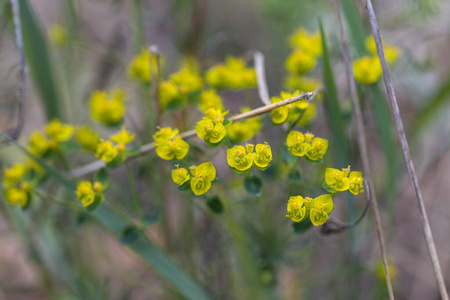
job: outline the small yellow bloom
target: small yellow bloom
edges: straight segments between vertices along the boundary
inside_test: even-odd
[[[203,120],[199,121],[195,127],[198,137],[212,144],[217,144],[221,142],[222,142],[226,135],[226,130],[222,123],[219,123],[213,122],[209,119],[204,118]]]
[[[199,106],[200,110],[206,113],[210,108],[219,110],[224,111],[225,109],[222,103],[222,98],[218,95],[216,91],[212,89],[209,90],[201,92]]]
[[[150,83],[152,74],[156,74],[157,70],[157,60],[156,56],[150,53],[149,49],[144,49],[141,53],[134,57],[128,66],[127,71],[128,77],[139,80],[145,83]],[[164,64],[161,61],[160,66]]]
[[[349,176],[350,182],[349,191],[355,195],[357,195],[360,193],[364,192],[362,182],[363,184],[363,178],[361,174],[361,172],[356,171],[352,171]]]
[[[307,216],[309,212],[310,211],[306,209],[305,203],[305,199],[301,196],[291,196],[289,199],[287,206],[287,213],[286,217],[291,219],[293,221],[298,223],[303,221]],[[305,198],[311,201],[312,199],[308,197]]]
[[[190,176],[186,168],[179,168],[179,165],[175,165],[176,167],[176,169],[172,170],[172,171],[171,175],[174,182],[175,183],[181,185],[190,179]]]
[[[119,89],[115,89],[109,92],[101,91],[97,91],[92,94],[90,99],[91,115],[93,119],[97,121],[106,125],[113,125],[119,123],[123,118],[125,114],[125,92]]]
[[[230,167],[234,168],[235,169],[240,172],[244,172],[249,170],[251,167],[253,163],[253,158],[252,153],[246,153],[246,149],[243,146],[237,145],[236,146],[232,148],[227,150],[227,161]]]
[[[284,107],[281,107],[271,111],[272,119],[273,124],[278,125],[285,123],[287,121],[289,114],[289,108],[286,106],[282,106]]]
[[[178,108],[184,105],[185,103],[185,99],[187,98],[181,97],[178,86],[173,82],[171,81],[165,81],[160,84],[159,91],[159,98],[161,109],[163,110],[167,108],[171,108],[173,109]]]
[[[211,86],[216,89],[223,89],[227,87],[228,87],[229,82],[228,81],[229,75],[229,71],[224,65],[220,64],[214,66],[207,70],[206,74],[205,75],[205,81]]]
[[[321,138],[316,138],[315,137],[311,143],[311,146],[307,152],[306,151],[306,156],[311,160],[316,161],[323,158],[323,157],[326,153],[328,146],[328,140]]]
[[[66,44],[68,40],[69,36],[69,34],[66,28],[58,24],[53,24],[55,25],[52,25],[49,31],[49,38],[52,43],[58,46],[62,46]]]
[[[202,80],[199,75],[195,72],[188,68],[184,68],[179,71],[175,73],[170,76],[170,80],[175,83],[179,87],[179,91],[182,95],[186,95],[200,91],[202,87]]]
[[[30,135],[29,140],[29,151],[33,154],[37,156],[42,156],[46,154],[50,147],[50,144],[47,138],[41,133],[37,131],[35,131]]]
[[[13,186],[20,182],[26,173],[27,169],[25,165],[21,164],[17,163],[19,164],[15,164],[10,168],[4,168],[3,171],[3,181],[2,186],[7,187]]]
[[[45,128],[45,130],[48,136],[55,141],[59,143],[64,142],[68,140],[72,137],[74,131],[72,126],[65,124],[61,123],[58,119],[53,119]]]
[[[155,140],[155,144],[157,147],[159,142],[160,143],[164,141],[169,140],[173,138],[179,134],[179,130],[175,128],[175,129],[170,128],[172,127],[166,127],[162,128],[157,126],[158,130],[153,136],[154,142]]]
[[[302,50],[295,50],[295,51],[291,53],[291,55],[287,58],[285,66],[287,70],[293,74],[297,75],[301,75],[309,72],[315,67],[316,63],[316,58],[312,55],[309,53]]]
[[[328,168],[326,169],[325,178],[325,182],[328,186],[337,191],[344,191],[350,188],[350,180],[348,176],[350,172],[350,165],[348,168],[340,170],[332,168]]]
[[[304,134],[305,142],[307,143],[311,143],[312,139],[314,138],[314,134],[310,133],[311,132],[307,132]]]
[[[93,190],[98,193],[99,193],[103,191],[103,186],[101,182],[97,181],[96,180],[93,184]]]
[[[322,55],[322,42],[321,37],[319,32],[312,33],[303,28],[299,28],[289,39],[290,45],[294,48],[298,48],[303,50],[309,53],[314,56],[318,56]]]
[[[112,161],[117,157],[118,153],[118,149],[116,146],[115,147],[111,141],[103,141],[103,140],[97,145],[96,156],[96,157],[101,159],[108,163]]]
[[[257,144],[255,148],[255,153],[252,153],[253,159],[253,163],[256,168],[260,170],[264,170],[268,167],[270,162],[272,159],[272,152],[270,147],[271,146],[266,143],[264,144]]]
[[[4,190],[3,194],[7,202],[11,205],[18,205],[22,207],[22,208],[26,207],[28,203],[30,198],[28,193],[23,189],[15,187],[10,187],[5,190]]]
[[[171,160],[175,159],[180,160],[184,158],[187,154],[189,150],[189,144],[184,141],[180,136],[176,136],[171,140],[162,140],[157,143],[156,152],[159,157],[166,160]]]
[[[353,69],[355,78],[359,83],[366,84],[372,84],[378,81],[382,74],[382,70],[381,65],[377,56],[371,57],[365,56],[353,62]]]
[[[75,136],[77,141],[81,144],[83,148],[89,151],[96,151],[97,145],[100,141],[100,138],[98,134],[91,128],[87,126],[83,126],[79,128],[78,129]]]
[[[234,57],[227,57],[225,64],[219,64],[212,67],[207,71],[205,76],[205,80],[208,84],[217,89],[221,89],[228,88],[236,89],[256,87],[257,83],[255,70],[252,68],[247,68],[243,59]]]
[[[77,200],[82,202],[82,206],[86,207],[90,205],[94,202],[95,198],[95,192],[91,183],[92,182],[86,181],[84,181],[79,183],[76,190]]]
[[[331,195],[330,194],[326,194],[318,197],[314,199],[314,206],[310,211],[310,219],[314,226],[318,226],[323,224],[328,220],[329,216],[329,215],[333,210],[334,207]]]
[[[291,154],[298,157],[302,157],[303,156],[310,150],[311,146],[308,142],[305,142],[305,137],[302,132],[295,131],[291,131],[288,135],[286,141],[288,149],[288,150]]]
[[[210,188],[216,176],[216,170],[211,162],[207,162],[202,164],[197,167],[190,167],[192,176],[190,183],[191,188],[195,195],[200,195],[206,193]]]
[[[113,135],[110,136],[110,139],[116,143],[119,144],[125,145],[131,142],[135,139],[135,134],[131,134],[129,131],[127,131],[125,127],[122,127],[120,131],[117,134]]]
[[[236,143],[240,143],[240,142],[248,140],[254,137],[258,133],[262,126],[259,116],[254,118],[251,118],[244,121],[230,124],[227,128],[227,136]],[[240,112],[245,112],[251,110],[248,108],[242,108]]]

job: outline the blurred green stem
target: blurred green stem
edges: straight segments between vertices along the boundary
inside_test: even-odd
[[[104,195],[105,199],[114,211],[122,220],[131,225],[139,229],[139,227],[132,221],[123,213],[121,211],[113,202],[108,196]]]
[[[125,164],[127,172],[128,180],[129,180],[132,197],[137,215],[139,219],[139,222],[142,226],[142,222],[143,216],[142,209],[140,205],[137,193],[136,184],[133,174],[128,162],[125,162]]]

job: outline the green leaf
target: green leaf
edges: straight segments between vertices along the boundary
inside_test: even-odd
[[[292,223],[292,227],[295,234],[303,234],[307,232],[313,225],[311,222],[309,217],[306,218],[306,219],[299,223],[295,222]]]
[[[364,24],[362,23],[357,11],[353,0],[341,0],[341,6],[343,11],[344,17],[347,22],[347,27],[349,32],[351,43],[356,49],[359,55],[362,56],[368,52],[365,46],[365,40],[366,36],[364,28],[365,28]]]
[[[227,126],[231,124],[233,122],[227,118],[224,118],[223,125],[224,126],[226,127]]]
[[[255,196],[260,196],[262,193],[262,182],[260,178],[256,176],[253,175],[245,177],[244,181],[244,185],[245,189],[250,195]]]
[[[219,197],[216,195],[212,196],[207,198],[207,205],[214,213],[219,214],[223,213],[224,209],[222,202],[221,202]]]
[[[102,191],[104,192],[109,188],[110,182],[110,181],[107,169],[106,168],[102,168],[95,174],[94,179],[94,180],[100,182],[102,185]]]
[[[102,204],[104,199],[103,194],[97,194],[96,192],[95,197],[93,203],[92,203],[88,206],[85,208],[89,211],[92,211],[96,209]]]
[[[44,33],[28,0],[19,0],[24,48],[27,61],[34,84],[39,92],[45,107],[48,119],[59,118],[64,120],[63,109],[61,106],[62,103],[59,90],[55,81],[54,71],[52,68],[52,62],[49,53]]]
[[[125,156],[127,157],[131,157],[139,155],[141,152],[141,146],[139,146],[141,145],[130,148],[126,148],[125,152]]]
[[[191,190],[190,184],[190,180],[189,180],[185,182],[178,187],[178,190],[181,191],[187,191]]]
[[[128,245],[134,242],[139,236],[141,232],[134,226],[129,225],[131,226],[126,227],[123,231],[120,238],[121,243]]]
[[[322,187],[328,192],[332,194],[334,194],[338,192],[339,191],[337,191],[329,186],[324,180]]]

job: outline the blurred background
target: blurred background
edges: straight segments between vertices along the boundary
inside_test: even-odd
[[[18,142],[25,146],[29,135],[55,117],[73,125],[92,124],[103,137],[112,134],[111,129],[94,124],[90,118],[89,99],[93,91],[120,87],[128,93],[126,124],[131,131],[140,132],[138,144],[149,143],[157,125],[187,127],[180,131],[192,129],[202,114],[192,109],[182,125],[180,119],[187,116],[177,112],[164,114],[158,125],[141,111],[149,100],[145,90],[127,77],[127,64],[146,47],[155,44],[164,58],[164,74],[171,74],[189,59],[196,58],[201,73],[231,55],[241,57],[252,67],[254,50],[264,53],[267,82],[270,95],[275,96],[287,88],[285,62],[290,53],[289,38],[299,27],[318,33],[320,18],[326,35],[340,106],[339,118],[345,128],[346,152],[335,145],[335,131],[330,127],[332,115],[323,107],[327,97],[317,99],[317,118],[303,129],[330,140],[329,156],[322,165],[301,164],[301,178],[290,178],[289,159],[283,159],[281,127],[271,126],[270,120],[262,118],[264,126],[253,142],[267,141],[277,153],[269,170],[258,175],[263,181],[262,196],[249,195],[243,187],[243,177],[231,172],[224,158],[225,148],[210,150],[193,138],[203,161],[211,160],[216,167],[220,181],[212,188],[222,201],[224,212],[218,215],[209,209],[204,199],[182,194],[170,180],[171,162],[160,161],[153,153],[137,159],[131,164],[144,212],[153,220],[146,230],[153,241],[215,299],[387,299],[387,291],[372,217],[370,211],[358,226],[337,235],[322,235],[317,227],[299,235],[293,231],[291,221],[285,217],[289,195],[320,193],[324,168],[352,166],[352,170],[362,170],[339,39],[339,25],[335,16],[336,1],[216,0],[161,1],[126,0],[21,0],[22,23],[29,46],[26,54],[28,67],[24,128]],[[59,206],[37,201],[27,212],[10,206],[2,199],[0,207],[0,299],[185,299],[182,295],[131,249],[90,218]],[[400,48],[400,57],[390,70],[428,213],[446,283],[450,287],[450,207],[449,196],[450,142],[450,2],[434,0],[379,0],[374,3],[383,41]],[[396,299],[440,299],[426,248],[417,209],[380,79],[376,84],[358,87],[368,137],[371,165],[380,209]],[[17,100],[19,61],[9,0],[0,2],[0,129],[4,132],[18,124]],[[364,39],[371,33],[362,1],[342,0],[340,4],[354,60],[363,55]],[[336,195],[333,217],[349,222],[356,220],[365,207],[366,197],[364,193],[355,197]],[[249,103],[255,108],[262,105],[256,89],[251,89],[249,102],[245,91],[225,90],[221,95],[232,116]],[[110,173],[113,184],[110,193],[126,212],[131,203],[125,170],[120,168]],[[0,150],[0,164],[7,167],[24,158],[14,146],[3,146]],[[93,154],[67,156],[72,169],[95,160]],[[320,60],[310,76],[322,82],[324,63]],[[57,185],[46,184],[45,191],[60,196]]]

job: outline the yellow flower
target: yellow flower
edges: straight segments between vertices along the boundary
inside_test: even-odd
[[[322,42],[321,37],[319,32],[311,33],[307,31],[307,30],[303,28],[299,28],[289,39],[290,45],[294,48],[298,48],[303,50],[309,53],[314,56],[318,56],[322,55]]]
[[[306,156],[311,160],[316,161],[323,158],[323,157],[326,153],[328,146],[328,140],[321,138],[316,137],[313,141],[312,139],[311,146],[307,152],[306,151]]]
[[[252,153],[253,159],[253,163],[256,168],[260,170],[264,170],[268,167],[270,162],[272,159],[272,152],[270,147],[271,146],[266,143],[264,144],[257,144],[255,148],[255,153]]]
[[[206,111],[204,119],[206,118],[214,122],[219,123],[223,123],[224,121],[224,116],[230,111],[227,111],[223,112],[222,110],[218,109],[211,108]]]
[[[209,119],[205,118],[200,121],[199,121],[195,127],[198,137],[212,144],[217,144],[223,141],[223,140],[226,135],[226,130],[222,123],[218,123],[214,122],[214,123]]]
[[[95,198],[95,192],[91,183],[92,182],[86,181],[84,181],[79,183],[76,190],[77,200],[82,202],[82,206],[86,207],[90,205],[94,202]]]
[[[215,90],[211,89],[209,90],[201,92],[199,106],[200,110],[204,112],[205,114],[210,108],[219,110],[224,111],[225,109],[222,103],[222,98],[217,94]]]
[[[349,178],[350,182],[349,191],[355,195],[357,195],[360,193],[364,192],[362,182],[363,182],[363,178],[361,174],[361,172],[355,171],[354,171],[350,173]]]
[[[4,190],[3,194],[7,202],[11,205],[18,205],[22,207],[22,208],[26,207],[29,202],[30,197],[28,193],[23,189],[15,187],[10,187],[5,190]]]
[[[35,131],[30,135],[29,140],[29,151],[33,154],[37,156],[42,156],[46,154],[50,147],[50,144],[47,138],[41,133],[37,131]]]
[[[2,183],[4,187],[8,187],[13,186],[20,182],[26,173],[27,169],[25,165],[17,163],[18,164],[14,164],[11,168],[4,168],[3,171],[3,183]]]
[[[185,102],[186,98],[182,97],[181,97],[178,86],[173,82],[171,81],[165,81],[163,82],[162,82],[159,88],[159,98],[161,109],[163,110],[167,108],[175,109],[179,108],[185,104]]]
[[[303,133],[296,131],[291,131],[288,135],[286,141],[288,149],[288,150],[291,154],[295,156],[300,157],[304,156],[311,147],[310,143],[305,142],[305,138],[303,134]]]
[[[152,73],[156,74],[157,70],[157,65],[156,56],[150,53],[149,49],[143,49],[141,53],[135,56],[132,60],[128,66],[127,71],[128,77],[139,80],[145,83],[149,83],[151,80]],[[160,63],[161,66],[164,63]],[[161,61],[161,56],[160,59]]]
[[[258,133],[262,126],[261,122],[259,117],[254,117],[241,122],[234,123],[230,124],[227,128],[227,136],[236,143],[240,143],[240,142],[248,140],[254,137]],[[250,108],[242,108],[240,112],[245,112],[250,110]]]
[[[93,190],[98,193],[99,193],[103,191],[103,186],[101,182],[97,181],[96,180],[93,184]]]
[[[162,140],[157,143],[156,152],[159,157],[166,160],[171,160],[175,159],[180,160],[184,158],[187,154],[189,150],[189,144],[184,141],[180,136],[176,136],[171,140]]]
[[[58,24],[53,24],[55,25],[52,25],[49,31],[49,38],[52,43],[58,46],[61,46],[66,44],[68,40],[69,36],[69,34],[66,28]]]
[[[125,107],[124,103],[125,95],[124,91],[119,89],[115,89],[109,92],[101,91],[97,91],[92,94],[90,99],[91,115],[93,119],[97,121],[106,125],[113,125],[119,123],[123,118],[125,114]]]
[[[181,94],[185,95],[197,92],[202,88],[202,80],[198,74],[190,69],[184,68],[179,71],[175,73],[170,76],[170,80],[175,83],[178,87]]]
[[[101,140],[101,141],[97,146],[96,153],[96,157],[101,159],[105,161],[106,163],[110,163],[112,161],[116,158],[118,154],[118,149],[116,145],[115,147],[111,141],[105,141]]]
[[[243,59],[234,57],[227,57],[225,64],[219,64],[212,67],[207,71],[205,76],[205,80],[208,84],[217,89],[231,88],[236,89],[256,87],[257,83],[255,70],[252,68],[247,68]]]
[[[289,199],[287,206],[287,213],[286,217],[291,219],[293,221],[298,223],[303,221],[307,216],[309,212],[310,211],[306,209],[305,200],[302,196],[291,196]],[[312,198],[306,197],[307,201],[312,202]]]
[[[382,74],[382,69],[379,60],[377,56],[371,57],[366,56],[356,60],[353,64],[353,68],[355,79],[359,82],[363,84],[372,84],[378,81]]]
[[[289,108],[286,106],[282,106],[284,107],[281,107],[271,111],[272,119],[273,124],[278,125],[285,123],[287,121],[289,114]]]
[[[207,70],[206,74],[205,75],[205,81],[211,86],[216,89],[223,89],[227,87],[228,87],[229,81],[228,83],[229,74],[228,70],[223,64],[219,64],[214,66]]]
[[[287,70],[293,74],[297,75],[301,75],[309,72],[315,67],[316,63],[316,58],[312,55],[309,53],[302,50],[296,50],[287,58],[285,66]]]
[[[293,104],[289,105],[289,107],[293,107],[289,115],[289,119],[287,119],[291,122],[295,122],[301,115],[303,112],[303,117],[299,120],[298,125],[301,126],[305,126],[309,124],[316,116],[316,108],[314,104],[309,104],[307,100],[301,100]]]
[[[323,224],[328,220],[329,216],[329,215],[332,211],[334,207],[331,195],[330,194],[326,194],[318,197],[314,199],[314,203],[313,201],[314,206],[310,211],[310,218],[313,225],[318,226]]]
[[[99,144],[100,138],[96,132],[91,128],[87,126],[83,126],[79,128],[78,129],[75,136],[77,141],[81,144],[83,148],[89,151],[96,151],[97,146],[98,142]]]
[[[248,171],[251,167],[253,163],[253,160],[252,153],[246,153],[246,149],[243,146],[237,145],[236,146],[232,148],[227,150],[227,161],[229,165],[233,170],[233,172],[235,168],[238,172],[244,172]]]
[[[190,179],[190,176],[186,168],[179,168],[179,166],[177,163],[176,168],[177,169],[172,170],[172,171],[171,175],[174,182],[175,183],[181,185],[186,182]]]
[[[398,47],[382,42],[386,61],[388,64],[392,64],[396,62],[401,53],[400,49]],[[377,53],[376,44],[374,39],[373,36],[368,36],[365,41],[366,47],[373,56],[377,55]]]
[[[52,139],[59,143],[64,142],[68,140],[72,137],[74,131],[72,126],[65,124],[61,123],[59,120],[55,119],[45,126],[45,130],[48,136]]]
[[[191,188],[195,195],[200,195],[206,193],[210,188],[216,176],[216,170],[211,162],[207,162],[202,164],[197,167],[194,166],[190,168],[192,176],[190,183]]]
[[[299,76],[297,76],[290,74],[285,78],[284,83],[286,89],[291,90],[298,90],[312,92],[316,90],[322,86],[321,80],[313,77]],[[317,97],[323,93],[319,93],[316,97]]]
[[[129,131],[128,132],[124,126],[123,126],[120,131],[116,134],[115,135],[111,135],[110,138],[111,140],[118,144],[125,145],[131,142],[135,139],[135,134],[131,134]]]
[[[305,142],[307,143],[311,143],[312,139],[314,138],[314,134],[310,133],[311,132],[307,132],[304,134]]]
[[[153,136],[154,142],[155,140],[155,144],[157,147],[159,142],[160,143],[164,141],[169,140],[173,138],[180,133],[178,129],[173,129],[170,127],[166,127],[162,128],[157,126],[158,130]]]
[[[328,186],[336,191],[344,191],[350,188],[350,180],[348,176],[350,172],[350,165],[348,168],[340,170],[332,168],[328,168],[326,169],[325,178],[325,182]]]

